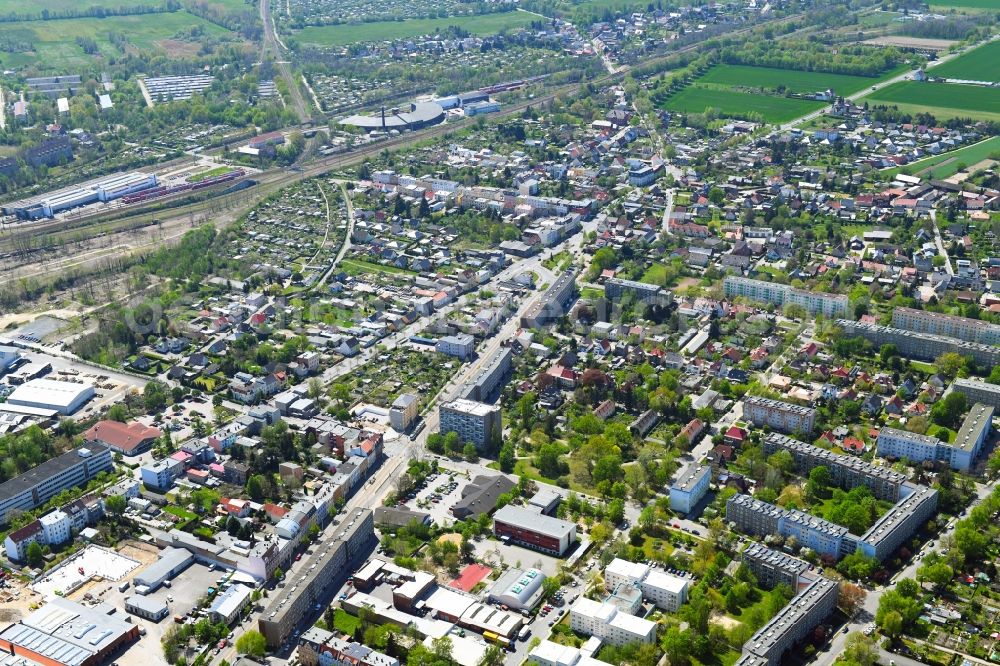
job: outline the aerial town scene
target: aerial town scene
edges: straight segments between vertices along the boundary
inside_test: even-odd
[[[1000,0],[0,0],[0,666],[992,666],[1000,658]]]

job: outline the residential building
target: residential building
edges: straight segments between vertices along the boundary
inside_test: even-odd
[[[736,663],[740,666],[779,666],[782,656],[832,613],[836,606],[838,594],[838,583],[825,578],[818,578],[809,584],[766,624],[751,637],[743,647],[743,657]]]
[[[814,445],[799,441],[778,433],[769,433],[764,440],[763,447],[765,455],[769,456],[781,450],[789,452],[792,456],[796,466],[796,471],[803,476],[807,476],[814,467],[823,466],[828,469],[833,484],[848,490],[860,485],[867,486],[878,499],[896,502],[900,496],[900,490],[906,481],[906,476],[884,466],[876,466],[852,456],[841,455]]]
[[[69,541],[72,537],[72,523],[68,514],[61,510],[57,509],[39,518],[39,522],[42,528],[43,543],[50,545],[57,545]]]
[[[691,512],[697,505],[708,491],[712,476],[710,466],[692,463],[683,467],[679,475],[670,488],[670,505],[672,510],[686,514]]]
[[[162,437],[162,431],[156,428],[146,426],[138,422],[132,422],[127,424],[111,420],[100,420],[83,434],[86,445],[97,444],[108,447],[114,452],[127,456],[136,456],[150,449],[158,438]]]
[[[613,604],[594,601],[581,595],[570,608],[570,626],[574,632],[597,637],[610,645],[621,646],[632,643],[651,643],[655,641],[656,631],[656,623],[622,612]]]
[[[274,647],[281,645],[305,617],[312,612],[314,604],[321,599],[328,599],[334,590],[345,580],[352,565],[368,554],[376,542],[372,510],[360,509],[344,517],[333,530],[330,537],[314,546],[314,553],[305,563],[293,584],[270,596],[270,602],[258,621],[258,628],[265,637],[269,646]]]
[[[140,474],[143,485],[155,491],[165,491],[170,489],[173,484],[175,477],[175,466],[172,460],[168,459],[162,459],[140,467]]]
[[[471,442],[480,450],[487,450],[500,441],[500,435],[502,431],[501,409],[497,406],[465,399],[459,399],[439,405],[439,427],[441,433],[456,432],[463,442]]]
[[[766,426],[782,432],[810,434],[814,428],[815,414],[814,409],[758,396],[749,396],[744,399],[744,417],[758,427]]]
[[[40,521],[34,520],[26,525],[9,533],[5,539],[4,544],[5,551],[8,559],[14,562],[25,562],[27,559],[27,549],[33,543],[43,543],[43,536]]]
[[[55,457],[18,476],[0,484],[0,525],[7,523],[10,511],[15,510],[30,511],[40,506],[64,490],[84,485],[102,472],[113,470],[111,451],[107,447],[91,446],[73,450]]]
[[[494,532],[499,539],[511,541],[530,548],[556,556],[562,556],[576,540],[576,524],[538,513],[529,509],[512,505],[506,505],[494,514]]]
[[[466,360],[472,356],[475,352],[475,338],[471,335],[460,333],[459,334],[446,336],[441,338],[436,342],[435,349],[437,352],[456,357],[462,360]]]
[[[408,431],[410,427],[419,415],[419,399],[416,395],[409,393],[403,393],[394,400],[390,408],[389,413],[390,424],[394,430],[400,433]]]
[[[966,396],[968,404],[981,403],[991,406],[995,408],[1000,408],[1000,385],[996,385],[978,380],[965,378],[956,378],[952,385],[952,390],[962,393]]]
[[[904,307],[895,307],[892,313],[892,327],[917,332],[945,336],[987,345],[1000,345],[1000,325],[981,320]]]
[[[954,443],[945,442],[935,437],[887,427],[880,429],[877,441],[877,451],[880,456],[906,459],[912,462],[934,461],[948,464],[952,469],[967,472],[971,469],[991,431],[994,407],[981,403],[976,403],[965,418]]]
[[[568,313],[570,302],[576,295],[576,272],[571,269],[562,273],[546,291],[542,297],[532,305],[522,317],[521,324],[523,328],[539,328],[553,322],[560,317]]]
[[[513,353],[508,346],[495,353],[486,367],[478,373],[474,380],[463,387],[460,397],[476,401],[487,401],[496,393],[498,388],[507,380],[511,373]]]
[[[687,579],[669,574],[659,569],[653,568],[638,584],[642,596],[659,608],[675,613],[686,601],[689,583]]]
[[[299,641],[298,657],[303,666],[399,666],[399,662],[396,658],[374,650],[362,644],[337,638],[332,632],[312,626],[301,634]]]
[[[672,302],[672,294],[660,286],[636,281],[617,278],[609,278],[605,283],[605,298],[612,301],[620,300],[626,295],[634,295],[635,301],[650,305],[664,306]]]
[[[741,556],[742,563],[752,572],[759,585],[769,590],[781,584],[788,585],[794,592],[799,589],[800,583],[804,585],[815,578],[810,572],[810,565],[806,562],[756,543],[752,543],[743,552]]]
[[[727,298],[741,297],[750,300],[769,303],[782,308],[788,305],[800,305],[811,315],[822,314],[827,317],[843,317],[847,315],[849,305],[848,296],[798,289],[787,285],[736,276],[727,276],[724,281],[724,293]]]
[[[907,330],[864,322],[839,319],[836,325],[843,330],[845,337],[862,337],[870,342],[877,348],[884,344],[894,344],[901,355],[919,360],[932,361],[948,351],[971,357],[976,364],[989,367],[1000,364],[1000,347],[965,341],[956,338],[926,333],[919,333]]]

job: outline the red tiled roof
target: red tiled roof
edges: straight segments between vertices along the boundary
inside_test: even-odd
[[[97,441],[102,442],[112,447],[126,452],[131,451],[151,439],[159,438],[163,434],[159,429],[146,426],[137,422],[127,424],[111,420],[103,420],[98,422],[84,433],[84,439],[89,442]]]

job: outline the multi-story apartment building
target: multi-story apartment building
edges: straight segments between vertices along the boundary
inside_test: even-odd
[[[858,539],[858,547],[864,554],[882,561],[889,557],[929,520],[935,515],[938,501],[938,491],[933,488],[906,483],[901,492],[901,500],[880,517],[867,532]]]
[[[636,301],[650,305],[668,305],[672,300],[672,294],[660,286],[636,281],[617,278],[609,278],[605,283],[605,298],[612,301],[619,300],[628,294],[633,295]]]
[[[810,565],[806,562],[756,543],[753,543],[744,550],[741,556],[742,562],[754,575],[759,585],[769,590],[780,584],[788,585],[794,591],[798,591],[800,584],[805,585],[816,577],[809,575]]]
[[[523,328],[539,328],[553,322],[569,312],[569,303],[576,293],[576,272],[571,269],[561,274],[540,299],[531,306],[522,317],[521,324]]]
[[[298,651],[299,661],[305,666],[399,666],[399,661],[395,657],[376,651],[369,647],[359,643],[340,639],[331,632],[316,627],[312,627],[301,634]]]
[[[459,333],[455,335],[445,336],[437,340],[435,347],[436,351],[443,354],[456,357],[462,360],[466,360],[475,353],[475,338],[471,335],[463,333]]]
[[[956,378],[952,385],[952,390],[959,392],[965,395],[967,399],[967,403],[982,403],[996,408],[1000,408],[1000,386],[977,380],[965,378]]]
[[[693,463],[682,468],[677,480],[670,486],[670,505],[672,510],[684,513],[689,513],[705,495],[711,482],[711,467],[707,465],[698,465]]]
[[[918,332],[843,319],[838,319],[836,325],[843,330],[846,337],[861,337],[872,343],[876,348],[888,343],[894,344],[899,352],[904,356],[921,360],[933,360],[947,352],[954,352],[964,356],[971,356],[977,365],[990,366],[1000,364],[1000,347],[965,341],[957,338]]]
[[[463,442],[471,442],[480,450],[485,450],[495,441],[499,441],[499,437],[502,430],[502,420],[501,411],[498,406],[464,399],[460,399],[439,405],[439,427],[441,433],[456,432]]]
[[[811,433],[814,427],[815,417],[815,409],[758,396],[749,396],[744,399],[743,407],[744,417],[758,427],[767,426],[775,430],[788,433]]]
[[[792,456],[796,464],[796,471],[804,476],[817,466],[827,466],[833,483],[841,487],[849,489],[862,485],[868,487],[877,498],[894,502],[899,499],[901,486],[905,483],[906,477],[885,467],[878,467],[852,456],[840,455],[814,445],[805,443],[778,433],[770,433],[764,440],[764,453],[769,456],[780,450],[788,451]]]
[[[950,337],[966,341],[989,345],[1000,345],[1000,326],[986,321],[903,307],[893,308],[892,321],[893,327],[910,331]]]
[[[765,625],[753,635],[744,646],[743,655],[737,664],[741,666],[776,666],[781,663],[782,656],[832,613],[836,606],[838,595],[838,586],[836,582],[820,577],[810,583]]]
[[[373,512],[368,509],[359,509],[344,517],[341,523],[334,527],[330,537],[314,546],[314,553],[303,568],[280,594],[272,595],[269,604],[258,621],[258,628],[272,647],[281,645],[312,609],[317,600],[326,599],[345,579],[352,565],[373,548],[376,542],[374,530]]]
[[[672,612],[676,611],[686,602],[689,583],[687,579],[671,575],[642,563],[634,563],[616,557],[606,568],[604,575],[606,588],[612,592],[628,586],[633,586],[639,589],[643,597],[653,603],[658,607]]]
[[[881,429],[877,441],[877,452],[882,456],[908,459],[913,462],[936,461],[947,463],[951,468],[961,471],[968,471],[973,465],[991,431],[994,407],[981,403],[975,403],[965,418],[954,443],[945,442],[935,437],[887,427]]]
[[[479,372],[475,379],[464,386],[460,396],[469,400],[482,401],[488,400],[511,374],[513,351],[508,347],[500,350],[492,357],[486,368]]]
[[[419,398],[415,395],[411,393],[403,393],[395,399],[390,408],[389,413],[390,425],[398,432],[404,432],[408,430],[411,425],[419,415]]]
[[[602,603],[580,596],[570,609],[570,626],[575,632],[591,636],[595,636],[612,645],[621,646],[632,643],[652,643],[656,636],[656,623],[625,613],[611,603]]]
[[[92,446],[75,449],[55,457],[18,476],[0,484],[0,525],[7,523],[10,511],[15,510],[29,511],[40,506],[64,490],[85,484],[102,472],[113,470],[111,450],[106,447]]]
[[[724,279],[724,293],[727,298],[741,297],[756,301],[770,303],[780,307],[793,304],[801,306],[811,315],[822,314],[827,317],[843,317],[847,315],[849,307],[848,296],[799,289],[786,285],[736,276],[730,276]]]

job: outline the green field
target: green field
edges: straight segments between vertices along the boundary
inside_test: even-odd
[[[339,268],[349,275],[354,275],[378,272],[401,275],[416,275],[416,272],[406,269],[359,260],[351,259],[345,259],[339,264]]]
[[[717,109],[722,116],[745,117],[748,112],[759,113],[767,123],[784,123],[824,107],[824,102],[789,98],[777,96],[743,93],[729,90],[709,88],[695,84],[670,97],[662,106],[668,110],[689,113],[701,113],[710,107]]]
[[[1000,41],[993,41],[968,52],[939,66],[931,68],[929,72],[930,76],[966,80],[1000,82]]]
[[[953,117],[970,117],[974,119],[1000,120],[1000,89],[966,85],[925,83],[909,81],[902,81],[881,89],[863,98],[871,103],[879,103],[897,105],[902,110],[912,112],[926,111],[939,119],[945,119]]]
[[[498,33],[502,30],[528,26],[532,21],[543,20],[537,15],[525,12],[512,11],[508,12],[437,19],[413,19],[402,21],[386,21],[356,24],[348,24],[321,26],[309,26],[295,34],[295,39],[300,42],[322,46],[344,46],[352,43],[403,39],[438,32],[454,25],[475,35],[489,35]]]
[[[61,13],[70,10],[80,12],[93,8],[112,9],[142,7],[164,8],[167,4],[165,0],[87,0],[83,2],[79,0],[47,0],[37,3],[29,3],[22,0],[0,0],[0,15],[6,16],[12,14],[21,17],[41,17],[41,10],[48,10],[51,16],[57,16]]]
[[[846,95],[859,91],[878,79],[866,77],[781,69],[775,68],[724,64],[713,68],[700,78],[698,82],[735,86],[774,89],[781,85],[791,92],[803,93],[823,91],[831,87],[837,94]]]
[[[1000,0],[934,0],[931,4],[931,8],[965,8],[972,9],[995,10],[1000,9]]]
[[[907,172],[913,175],[918,175],[925,178],[938,179],[947,178],[958,172],[960,166],[969,167],[996,154],[1000,156],[1000,136],[995,136],[986,140],[946,153],[922,159],[907,165]]]
[[[233,35],[230,31],[183,11],[152,15],[143,15],[39,21],[0,24],[0,41],[32,44],[34,51],[19,53],[0,53],[0,64],[9,67],[34,65],[43,69],[58,69],[90,66],[98,56],[110,57],[121,56],[120,52],[109,40],[109,33],[122,34],[137,50],[177,57],[197,53],[197,44],[172,40],[175,36],[199,25],[207,36]],[[100,54],[88,55],[76,41],[77,37],[89,38],[96,41]]]

